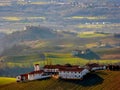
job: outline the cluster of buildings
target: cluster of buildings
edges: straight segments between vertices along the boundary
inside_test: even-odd
[[[81,50],[77,49],[72,51],[72,55],[78,57],[91,60],[93,59],[97,60],[100,59],[100,56],[96,54],[96,53],[89,49]]]
[[[79,80],[83,79],[84,76],[92,71],[98,70],[102,70],[106,69],[106,66],[97,64],[95,63],[91,63],[93,64],[87,64],[83,67],[81,67],[78,65],[72,65],[68,64],[64,65],[46,65],[40,69],[39,64],[35,64],[34,67],[34,71],[28,73],[22,74],[16,77],[17,78],[17,82],[25,81],[29,81],[33,80],[42,79],[51,78],[51,77],[55,78],[59,79],[57,78],[64,79],[73,79],[77,80],[75,79],[81,79]]]

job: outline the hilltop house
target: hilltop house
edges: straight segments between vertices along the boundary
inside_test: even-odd
[[[35,64],[34,67],[34,71],[24,74],[22,74],[18,76],[17,77],[17,82],[24,81],[34,80],[48,78],[52,77],[54,78],[69,79],[82,79],[85,75],[91,71],[102,70],[106,69],[106,66],[101,65],[94,63],[90,64],[86,64],[84,68],[83,68],[78,65],[72,65],[68,64],[62,65],[45,65],[42,70],[39,68],[39,64]]]
[[[35,64],[34,67],[34,71],[24,74],[22,74],[18,76],[17,77],[17,82],[22,81],[32,80],[41,79],[47,78],[51,77],[51,75],[47,73],[46,73],[42,70],[40,70],[39,65],[40,64]]]
[[[59,73],[59,77],[62,79],[82,79],[84,75],[85,76],[88,72],[89,74],[89,70],[84,68],[78,68],[80,67],[75,68],[71,67],[72,68],[66,68],[60,69]]]
[[[67,64],[65,65],[45,65],[44,68],[44,72],[51,73],[55,74],[53,73],[59,73],[60,68],[61,69],[68,68],[72,68],[70,67],[75,68],[80,67],[77,65],[73,65]]]
[[[45,65],[44,67],[44,71],[50,73],[55,74],[53,75],[57,75],[60,77],[58,78],[67,79],[82,79],[84,75],[85,75],[90,72],[88,71],[90,70],[83,68],[82,68],[77,65],[73,65],[67,64],[65,65]]]
[[[83,68],[79,67],[78,65],[73,65],[68,64],[64,65],[45,65],[44,68],[44,72],[50,73],[56,75],[60,76],[59,77],[59,78],[66,79],[82,79],[84,75],[85,75],[90,72],[88,71],[90,70]]]

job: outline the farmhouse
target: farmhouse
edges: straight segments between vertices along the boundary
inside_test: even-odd
[[[59,73],[59,77],[63,79],[82,79],[84,75],[85,76],[88,72],[89,74],[89,70],[84,68],[62,68],[64,69],[60,69]]]
[[[42,70],[40,70],[39,65],[40,64],[35,64],[34,67],[34,71],[24,74],[22,74],[18,76],[17,77],[17,82],[22,81],[32,80],[41,79],[47,78],[51,77],[51,75],[47,73],[46,73]]]
[[[45,65],[44,68],[44,72],[55,74],[59,73],[60,68],[61,69],[68,68],[76,68],[80,66],[76,65],[73,65],[67,64],[65,65]]]
[[[86,64],[84,68],[83,68],[78,65],[72,65],[68,64],[62,65],[46,65],[42,68],[44,69],[40,69],[39,64],[35,64],[34,67],[34,71],[24,74],[22,74],[18,76],[17,77],[17,82],[23,81],[27,81],[41,79],[53,77],[54,78],[69,79],[82,79],[85,75],[91,71],[102,70],[106,69],[106,66],[97,64],[95,63],[91,63],[93,64],[87,63],[89,64]]]
[[[46,72],[50,74],[51,73],[53,75],[57,75],[60,77],[58,78],[67,79],[82,79],[84,75],[85,75],[90,72],[88,71],[90,70],[83,68],[82,68],[77,65],[73,65],[68,64],[64,65],[45,65],[44,68],[44,72]]]

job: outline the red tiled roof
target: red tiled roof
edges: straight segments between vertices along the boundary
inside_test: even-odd
[[[43,70],[38,70],[40,71],[34,71],[27,73],[30,74],[40,74],[44,72]]]
[[[19,76],[28,76],[28,74],[22,74]]]
[[[65,65],[45,65],[44,68],[51,69],[55,69],[68,68],[78,68],[80,66],[76,65],[69,66]]]
[[[50,69],[54,69],[62,67],[61,65],[45,65],[44,68]]]

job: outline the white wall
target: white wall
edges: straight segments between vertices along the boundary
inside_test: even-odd
[[[33,80],[41,78],[41,74],[28,74],[28,80]]]
[[[65,72],[61,71],[59,73],[59,77],[64,78],[65,78],[68,79],[66,78],[71,79],[79,79],[83,78],[83,76],[87,74],[88,72],[89,74],[89,70],[85,69],[83,71],[79,72],[73,72],[63,71]]]
[[[51,75],[44,75],[44,76],[41,74],[28,74],[28,80],[33,80],[46,78],[51,77]]]
[[[92,71],[97,70],[102,70],[106,69],[106,66],[103,66],[99,67],[95,67],[91,69]]]

